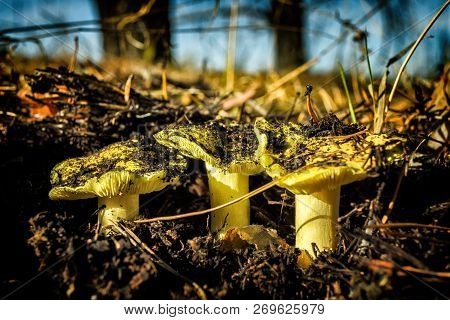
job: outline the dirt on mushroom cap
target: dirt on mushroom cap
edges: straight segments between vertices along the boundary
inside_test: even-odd
[[[245,123],[228,122],[223,120],[205,122],[204,124],[182,125],[166,129],[160,132],[155,135],[156,140],[162,144],[178,150],[186,156],[203,160],[213,167],[234,173],[244,173],[251,174],[261,172],[262,168],[256,160],[255,154],[258,144],[256,136],[254,132],[253,124]]]
[[[57,191],[79,193],[79,197],[83,198],[94,197],[96,192],[92,190],[83,190],[88,183],[92,185],[92,181],[98,181],[107,174],[112,175],[124,175],[131,177],[160,180],[161,184],[169,184],[175,182],[187,167],[187,163],[186,159],[175,151],[162,146],[151,140],[142,138],[114,143],[90,155],[66,160],[56,165],[50,174],[52,187],[51,196],[54,194],[53,198],[58,198]]]
[[[367,175],[371,168],[372,147],[381,146],[391,154],[393,150],[397,148],[401,139],[388,134],[378,135],[372,135],[368,134],[346,138],[344,137],[359,132],[364,129],[354,125],[345,125],[332,114],[321,119],[318,124],[305,125],[293,123],[287,123],[276,121],[270,122],[259,118],[254,126],[260,143],[257,153],[261,163],[271,177],[277,178],[293,172],[279,184],[296,193],[306,193],[315,192],[324,187],[331,188],[362,179]],[[401,153],[394,153],[398,159]]]

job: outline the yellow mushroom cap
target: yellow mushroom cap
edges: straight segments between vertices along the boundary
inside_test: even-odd
[[[231,122],[215,121],[211,121],[203,124],[181,125],[172,128],[168,128],[157,133],[154,137],[159,143],[177,150],[188,157],[202,160],[210,166],[231,173],[256,174],[263,170],[262,166],[256,161],[255,152],[258,144],[252,124],[246,124]]]
[[[355,181],[364,179],[370,171],[372,163],[370,159],[373,146],[382,146],[389,150],[395,150],[402,139],[394,137],[389,137],[385,134],[377,135],[366,134],[353,138],[345,138],[338,136],[322,136],[318,134],[309,138],[307,127],[294,123],[270,122],[264,119],[258,119],[255,124],[255,129],[259,142],[257,154],[267,173],[273,178],[285,177],[278,184],[296,194],[311,194],[326,189],[332,189]],[[399,153],[393,153],[397,158],[401,157]]]
[[[111,197],[129,194],[143,194],[161,190],[166,186],[178,182],[179,176],[187,167],[186,159],[180,155],[156,143],[140,139],[114,143],[90,155],[66,160],[56,165],[51,172],[50,178],[52,187],[49,194],[50,199],[56,200],[60,199],[67,200],[85,199],[95,197]]]

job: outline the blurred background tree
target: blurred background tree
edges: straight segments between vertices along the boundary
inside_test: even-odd
[[[276,0],[271,0],[271,8],[268,15],[268,20],[274,29],[275,47],[275,68],[280,71],[297,66],[304,62],[305,58],[305,53],[302,32],[301,33],[304,21],[301,8],[302,0],[292,0],[287,2]]]
[[[64,56],[73,52],[73,40],[75,33],[79,38],[79,58],[100,62],[104,57],[117,56],[132,58],[141,58],[149,62],[170,59],[182,66],[219,71],[226,69],[227,46],[232,0],[2,0],[0,4],[0,48],[8,47],[25,56],[56,55]],[[361,58],[361,34],[367,31],[369,49],[374,72],[383,69],[388,59],[417,38],[426,23],[442,4],[442,0],[284,0],[236,0],[238,7],[235,68],[245,72],[276,71],[285,72],[316,56],[320,56],[320,61],[309,71],[319,73],[335,71],[338,60],[347,68]],[[450,20],[446,14],[433,28],[429,38],[424,41],[414,56],[414,64],[409,65],[408,72],[432,72],[449,59]],[[62,23],[66,25],[57,28],[49,27]],[[24,27],[29,28],[25,31],[13,31]],[[335,43],[332,50],[324,50]]]
[[[143,58],[150,61],[160,61],[169,58],[170,54],[170,31],[169,8],[169,1],[163,1],[135,0],[131,1],[125,0],[96,0],[99,15],[102,22],[102,27],[107,30],[112,25],[108,23],[109,18],[122,16],[124,18],[117,24],[118,32],[111,32],[107,31],[103,32],[103,46],[106,57],[115,56],[123,56],[131,58]]]

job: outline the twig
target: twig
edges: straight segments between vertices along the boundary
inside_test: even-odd
[[[433,229],[442,230],[447,232],[450,233],[450,228],[441,226],[433,225],[421,224],[419,223],[400,222],[396,223],[389,223],[377,225],[368,225],[364,226],[365,228],[374,229],[395,228],[420,228]]]
[[[393,86],[390,93],[387,103],[387,108],[389,108],[390,104],[391,103],[402,74],[405,68],[418,46],[421,42],[427,33],[436,21],[441,15],[443,13],[450,3],[450,0],[447,0],[445,3],[431,20],[422,32],[414,44],[401,66],[398,73]]]
[[[237,96],[234,96],[230,98],[223,101],[222,104],[222,109],[225,110],[229,110],[233,108],[234,106],[243,104],[253,97],[256,93],[259,86],[258,84],[252,86],[247,90],[243,93]]]
[[[413,255],[407,252],[402,248],[385,241],[381,238],[370,235],[366,233],[362,230],[358,228],[355,228],[351,231],[345,228],[339,228],[340,232],[348,235],[355,238],[364,239],[370,243],[377,246],[382,249],[386,250],[386,252],[389,252],[400,258],[408,261],[419,268],[426,268],[425,264]]]
[[[403,271],[438,277],[450,278],[450,272],[438,272],[424,269],[418,268],[411,266],[406,266],[394,265],[392,262],[388,261],[381,260],[375,259],[373,259],[368,261],[368,265],[370,269],[375,269],[375,270],[379,268],[393,270],[391,269],[397,268]]]
[[[294,110],[297,103],[297,101],[300,95],[300,92],[297,92],[296,94],[293,102],[289,112],[286,116],[285,118],[285,122],[289,121],[289,119],[290,119],[292,115]]]
[[[114,104],[106,103],[102,102],[94,103],[87,103],[89,102],[84,103],[84,100],[83,103],[78,103],[81,105],[85,104],[86,105],[93,105],[106,108],[109,109],[120,111],[125,111],[129,109],[126,106]]]
[[[389,202],[387,211],[383,217],[382,218],[382,222],[384,225],[387,221],[394,207],[396,200],[398,196],[401,184],[408,171],[408,162],[406,161],[403,166],[399,178],[398,178],[394,194],[390,202]]]
[[[163,221],[174,220],[191,217],[202,215],[212,212],[231,205],[249,198],[262,192],[272,187],[278,183],[282,178],[278,178],[248,193],[233,200],[215,207],[209,209],[170,216],[165,216],[148,219],[135,220],[134,223],[147,223],[159,221]]]
[[[317,56],[309,60],[290,72],[275,82],[268,87],[266,95],[274,91],[282,86],[288,82],[294,79],[304,72],[306,71],[313,66],[320,60],[320,56]]]

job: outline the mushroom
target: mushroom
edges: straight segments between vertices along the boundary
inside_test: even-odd
[[[90,155],[81,157],[68,159],[56,165],[50,175],[52,188],[49,193],[50,200],[74,200],[98,197],[98,206],[104,210],[99,211],[99,224],[103,227],[109,226],[119,219],[131,220],[139,215],[139,195],[161,190],[168,185],[176,183],[187,166],[186,158],[156,143],[142,139],[136,139],[112,144]]]
[[[254,158],[257,145],[257,141],[252,124],[218,121],[211,121],[204,124],[181,125],[158,132],[154,137],[160,144],[176,149],[187,157],[204,160],[208,177],[211,207],[224,204],[249,192],[249,175],[258,173],[264,170]],[[247,226],[250,222],[250,204],[248,199],[215,211],[211,214],[211,230],[221,237],[231,228]]]
[[[279,186],[286,188],[295,194],[295,215],[296,247],[305,250],[312,255],[314,251],[314,243],[320,252],[327,249],[335,250],[337,245],[336,230],[338,217],[341,186],[367,177],[371,169],[371,154],[373,146],[384,146],[388,150],[394,150],[399,140],[385,135],[373,135],[367,134],[355,125],[346,126],[337,119],[333,114],[322,119],[316,124],[309,126],[294,123],[272,122],[262,119],[257,119],[255,129],[259,142],[257,153],[261,164],[265,167],[267,173],[273,178],[280,178]]]

